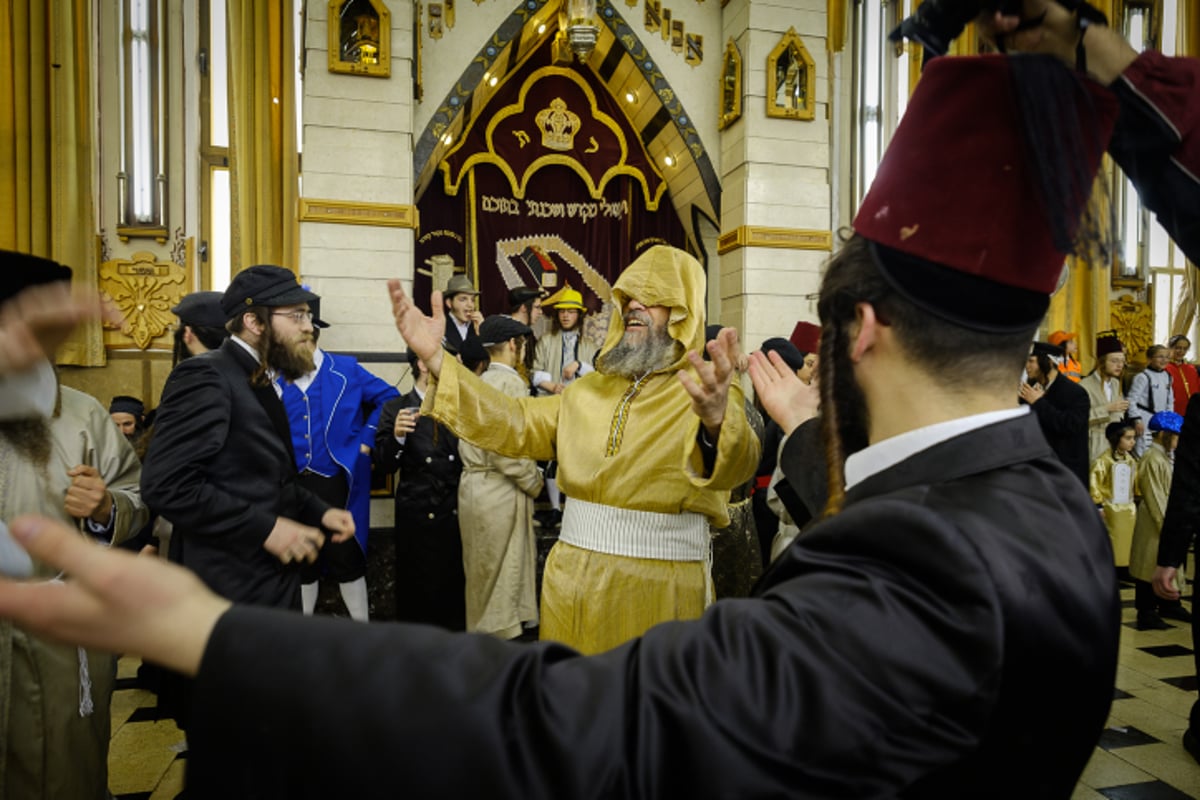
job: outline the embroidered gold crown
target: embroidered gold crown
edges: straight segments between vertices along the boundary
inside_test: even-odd
[[[542,145],[550,150],[567,151],[573,149],[573,140],[580,128],[580,117],[568,109],[565,101],[560,98],[554,98],[548,107],[539,111],[535,118],[536,123],[542,132]]]

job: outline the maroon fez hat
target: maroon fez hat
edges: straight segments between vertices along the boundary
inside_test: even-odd
[[[1123,346],[1119,338],[1116,329],[1097,332],[1096,347],[1096,359],[1102,359],[1107,355],[1111,353],[1124,353]]]
[[[815,353],[819,351],[820,326],[804,321],[798,321],[795,326],[789,338],[790,343],[803,353]]]
[[[1047,56],[987,56],[937,57],[926,67],[852,226],[867,241],[877,264],[895,290],[926,311],[967,328],[998,333],[1026,329],[1042,319],[1076,232],[1116,116],[1116,102],[1108,91]]]

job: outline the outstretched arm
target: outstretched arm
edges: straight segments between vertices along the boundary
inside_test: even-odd
[[[442,349],[441,342],[445,329],[445,317],[443,307],[442,294],[439,290],[431,293],[432,316],[424,314],[406,294],[399,280],[393,279],[387,282],[397,329],[405,340],[411,350],[416,353],[428,368],[431,375],[436,378],[440,375],[442,360]]]
[[[749,372],[757,396],[769,415],[780,427],[787,436],[802,423],[817,416],[819,410],[820,396],[816,382],[805,385],[777,352],[764,353],[758,350],[750,355]]]
[[[11,535],[37,559],[62,570],[69,578],[64,582],[17,582],[0,578],[0,617],[12,620],[26,630],[60,641],[116,652],[137,654],[189,676],[197,674],[205,646],[218,619],[232,604],[209,591],[193,573],[157,558],[137,557],[125,551],[98,546],[61,522],[30,514],[10,522]]]
[[[716,442],[725,416],[730,384],[735,373],[734,367],[738,360],[739,352],[737,330],[732,328],[722,328],[717,338],[705,345],[712,361],[706,363],[696,351],[688,351],[688,359],[699,377],[698,381],[683,369],[676,373],[691,397],[693,410],[700,419],[710,440]]]

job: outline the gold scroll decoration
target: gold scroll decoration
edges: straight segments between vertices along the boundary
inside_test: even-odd
[[[1110,302],[1111,322],[1112,328],[1116,331],[1130,362],[1136,364],[1145,364],[1145,351],[1154,341],[1154,325],[1153,312],[1150,304],[1137,301],[1132,294],[1125,294]]]
[[[113,303],[123,315],[123,321],[119,328],[120,337],[114,342],[108,337],[105,343],[119,348],[131,344],[141,350],[147,349],[153,340],[165,334],[175,319],[172,309],[190,290],[188,279],[190,268],[168,261],[157,261],[153,253],[139,250],[128,259],[115,259],[101,263],[99,271],[99,287],[103,297]],[[190,266],[191,247],[189,238],[188,261]]]

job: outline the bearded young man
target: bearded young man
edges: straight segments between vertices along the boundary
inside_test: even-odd
[[[1124,398],[1120,380],[1126,365],[1126,357],[1121,343],[1114,329],[1097,333],[1096,348],[1097,367],[1092,372],[1081,380],[1079,385],[1087,392],[1090,406],[1089,421],[1089,463],[1093,462],[1111,447],[1105,435],[1108,424],[1122,420],[1129,407],[1129,402]]]
[[[237,602],[287,609],[300,609],[301,562],[314,560],[328,530],[338,542],[353,536],[354,524],[350,512],[330,506],[298,484],[288,420],[273,376],[294,380],[313,370],[312,315],[307,304],[319,298],[299,285],[293,273],[277,266],[259,265],[238,273],[221,299],[231,337],[218,349],[183,361],[173,370],[165,386],[142,473],[142,490],[148,506],[173,523],[169,558],[195,571],[215,593]],[[181,706],[177,717],[186,725],[187,709]]]

